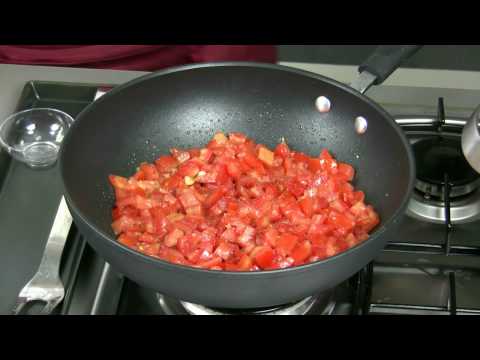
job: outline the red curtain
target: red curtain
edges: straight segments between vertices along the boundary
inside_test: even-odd
[[[38,65],[80,67],[125,70],[153,71],[167,67],[192,63],[227,61],[250,61],[274,63],[277,56],[276,47],[272,45],[177,45],[173,46],[165,45],[0,45],[0,63]]]

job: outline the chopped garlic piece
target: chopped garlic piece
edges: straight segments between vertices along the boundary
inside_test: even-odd
[[[220,144],[224,144],[226,143],[228,139],[226,137],[222,132],[219,132],[214,135],[214,137],[215,141]]]
[[[195,179],[189,176],[185,176],[184,180],[185,184],[185,185],[190,186],[194,184],[195,183]]]

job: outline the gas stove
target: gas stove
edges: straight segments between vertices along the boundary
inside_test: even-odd
[[[66,298],[54,313],[66,314],[246,315],[357,315],[380,314],[480,314],[480,242],[478,235],[480,228],[480,177],[465,163],[460,146],[460,133],[466,121],[466,116],[458,116],[459,111],[450,111],[448,101],[438,97],[433,104],[424,106],[420,111],[413,112],[412,108],[419,109],[418,103],[404,108],[391,103],[385,106],[405,132],[412,146],[417,162],[417,182],[407,210],[400,222],[399,231],[391,237],[385,250],[361,271],[329,292],[313,295],[296,303],[265,309],[236,310],[232,309],[214,309],[172,298],[143,287],[124,277],[97,255],[73,225],[62,260],[62,278],[66,287]],[[56,168],[42,173],[34,173],[11,160],[0,156],[0,186],[0,227],[17,235],[18,240],[13,250],[3,239],[0,243],[0,273],[4,273],[8,266],[19,269],[11,279],[0,278],[4,296],[0,294],[0,312],[8,313],[18,291],[33,273],[43,250],[41,240],[32,245],[31,235],[48,233],[61,192]],[[77,85],[54,83],[30,82],[25,88],[18,107],[22,109],[50,105],[68,112],[74,116],[88,104],[106,91],[95,85]],[[33,223],[31,232],[21,228],[18,218],[21,214]],[[22,185],[23,196],[40,205],[27,206],[18,194]],[[33,182],[37,185],[37,191],[31,190]]]

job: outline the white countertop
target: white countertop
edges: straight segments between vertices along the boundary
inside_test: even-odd
[[[438,97],[444,97],[447,116],[453,116],[468,117],[480,103],[480,72],[453,71],[420,69],[405,69],[401,68],[392,74],[383,85],[371,88],[366,94],[379,103],[394,115],[402,114],[409,115],[431,115],[436,113],[436,106]],[[15,65],[0,64],[0,120],[14,111],[24,85],[31,80],[54,81],[113,85],[120,84],[146,74],[146,72],[54,67]],[[345,83],[349,83],[355,78],[357,71],[356,67],[336,65],[299,63],[279,63],[283,65],[290,66],[318,73]]]

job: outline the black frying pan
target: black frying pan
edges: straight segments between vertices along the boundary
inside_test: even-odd
[[[376,256],[386,244],[389,232],[405,209],[414,183],[414,160],[407,140],[390,115],[358,91],[328,78],[310,73],[281,66],[251,63],[220,63],[179,67],[158,72],[119,86],[85,109],[79,116],[64,140],[60,157],[60,163],[66,199],[76,224],[91,246],[112,266],[137,283],[178,299],[213,307],[232,308],[257,308],[289,303],[331,288],[356,273]],[[355,185],[365,191],[368,202],[372,203],[381,216],[381,224],[367,241],[337,256],[318,262],[283,270],[254,272],[226,272],[197,269],[173,264],[143,255],[118,243],[110,227],[113,192],[107,178],[109,174],[131,176],[141,161],[152,161],[172,147],[201,147],[219,130],[226,132],[239,131],[273,148],[283,136],[293,149],[317,156],[322,148],[328,148],[338,159],[352,164],[356,169]],[[382,82],[402,61],[417,50],[418,46],[383,46],[361,69],[362,73],[353,86],[363,92],[372,84]],[[322,95],[330,99],[332,106],[329,113],[321,113],[316,109],[315,99]],[[354,119],[362,115],[368,122],[367,131],[361,136],[355,131]]]

